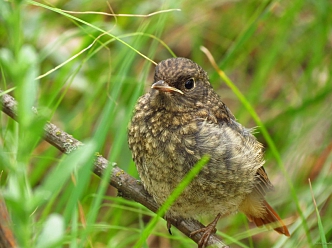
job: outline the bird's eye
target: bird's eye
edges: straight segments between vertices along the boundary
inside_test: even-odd
[[[190,89],[194,88],[195,84],[195,82],[193,78],[191,78],[187,80],[184,85],[186,89],[190,90]]]

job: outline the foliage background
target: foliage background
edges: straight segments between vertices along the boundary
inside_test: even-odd
[[[234,93],[222,81],[199,47],[204,46],[210,50],[220,67],[232,80],[251,104],[269,132],[284,163],[278,164],[263,136],[259,132],[255,135],[266,147],[266,169],[277,190],[267,197],[270,203],[289,225],[292,236],[287,238],[261,228],[254,228],[241,213],[219,220],[218,232],[231,247],[311,247],[324,246],[324,242],[332,242],[331,174],[332,100],[331,66],[332,30],[331,2],[327,0],[261,1],[218,1],[204,0],[195,2],[186,0],[140,1],[57,1],[18,1],[0,1],[0,64],[1,74],[0,89],[10,91],[20,103],[19,109],[21,125],[0,112],[0,147],[1,193],[5,200],[13,221],[13,229],[20,247],[133,247],[152,214],[138,204],[116,197],[116,189],[107,186],[107,177],[102,181],[90,172],[92,158],[97,151],[137,178],[137,173],[126,140],[126,130],[136,99],[145,92],[153,81],[153,64],[136,52],[138,51],[157,62],[172,56],[165,44],[178,56],[190,58],[199,64],[209,73],[212,84],[241,123],[249,128],[257,125]],[[56,149],[39,138],[45,121],[51,121],[89,146],[69,156],[60,154]],[[164,220],[160,220],[144,247],[195,247],[194,243],[173,228],[173,236],[168,235]],[[100,14],[75,14],[62,11],[88,11],[140,15],[168,9],[180,9],[147,17],[131,16],[108,16]],[[316,214],[307,178],[311,179],[319,215]],[[35,118],[29,110],[35,105],[43,118]],[[110,32],[96,40],[102,30]],[[213,217],[201,220],[207,224]]]

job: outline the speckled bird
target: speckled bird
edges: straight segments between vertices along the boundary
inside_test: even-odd
[[[194,218],[203,215],[217,215],[213,224],[197,231],[204,233],[198,247],[204,247],[211,233],[215,232],[215,225],[220,216],[224,216],[241,211],[258,226],[276,222],[275,230],[279,233],[289,236],[288,230],[278,215],[265,200],[265,193],[274,189],[264,169],[263,147],[252,134],[252,129],[248,129],[239,124],[231,112],[211,86],[207,73],[197,64],[187,58],[171,58],[161,62],[155,67],[154,81],[149,92],[138,99],[128,131],[128,142],[142,182],[145,188],[153,197],[158,204],[162,205],[168,197],[192,167],[206,154],[210,160],[184,190],[167,212],[166,217]]]

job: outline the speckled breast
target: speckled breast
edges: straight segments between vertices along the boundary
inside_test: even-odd
[[[242,155],[251,153],[249,146],[243,146],[245,141],[242,135],[237,134],[233,129],[225,124],[210,123],[205,120],[186,121],[186,112],[179,115],[168,113],[162,110],[154,111],[137,107],[129,131],[129,145],[141,179],[144,186],[159,204],[163,203],[186,174],[204,154],[210,155],[210,161],[183,192],[170,209],[169,214],[185,217],[192,217],[196,215],[221,213],[226,214],[237,211],[237,207],[247,193],[251,192],[254,185],[255,166],[253,161],[248,160],[248,155]]]

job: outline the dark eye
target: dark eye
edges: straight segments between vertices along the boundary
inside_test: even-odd
[[[193,78],[191,78],[187,80],[184,85],[186,89],[189,89],[187,90],[194,88],[195,84],[195,82]]]

